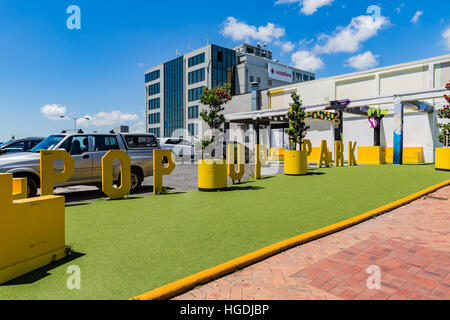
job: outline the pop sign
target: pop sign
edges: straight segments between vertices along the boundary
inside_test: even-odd
[[[288,68],[280,65],[269,63],[268,66],[268,72],[269,78],[282,81],[285,82],[292,83],[293,81],[293,75],[292,71]]]

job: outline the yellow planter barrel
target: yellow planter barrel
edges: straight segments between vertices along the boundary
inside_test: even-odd
[[[435,166],[436,170],[449,171],[450,171],[450,148],[448,147],[446,148],[437,148],[436,151],[436,157]]]
[[[284,171],[285,175],[306,175],[308,172],[307,152],[304,150],[300,151],[285,151]]]
[[[215,191],[222,190],[227,188],[227,165],[226,161],[217,159],[208,159],[204,160],[199,160],[198,167],[198,191]]]

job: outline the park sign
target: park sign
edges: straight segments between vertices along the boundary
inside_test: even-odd
[[[268,66],[268,74],[269,78],[285,82],[293,83],[293,74],[291,70],[287,67],[280,65],[269,63]]]

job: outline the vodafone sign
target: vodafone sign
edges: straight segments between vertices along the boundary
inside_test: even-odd
[[[285,82],[292,83],[293,81],[293,76],[292,72],[289,68],[282,66],[269,63],[268,66],[268,72],[269,78],[279,80]]]

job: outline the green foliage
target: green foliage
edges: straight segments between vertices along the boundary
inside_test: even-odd
[[[208,107],[205,111],[200,112],[200,116],[210,129],[217,130],[221,132],[224,132],[223,126],[225,122],[225,116],[221,113],[225,110],[224,105],[232,99],[230,94],[231,88],[231,84],[226,84],[225,86],[211,89],[204,87],[200,100],[202,104]],[[200,142],[202,149],[202,154],[207,146],[214,142],[214,137],[204,137]]]
[[[449,147],[450,145],[450,123],[441,123],[436,126],[441,129],[439,134],[438,137],[439,141],[447,147]],[[438,109],[437,116],[441,119],[450,119],[450,105],[444,105],[439,111]],[[444,95],[444,97],[449,104],[450,102],[450,96]],[[450,81],[446,86],[446,90],[450,90]]]
[[[290,108],[288,113],[289,125],[289,129],[286,130],[286,132],[289,136],[290,140],[290,150],[296,150],[299,143],[301,147],[302,142],[306,135],[307,130],[311,127],[306,125],[305,120],[305,109],[302,105],[299,95],[292,91],[291,97],[294,102],[290,104]]]

